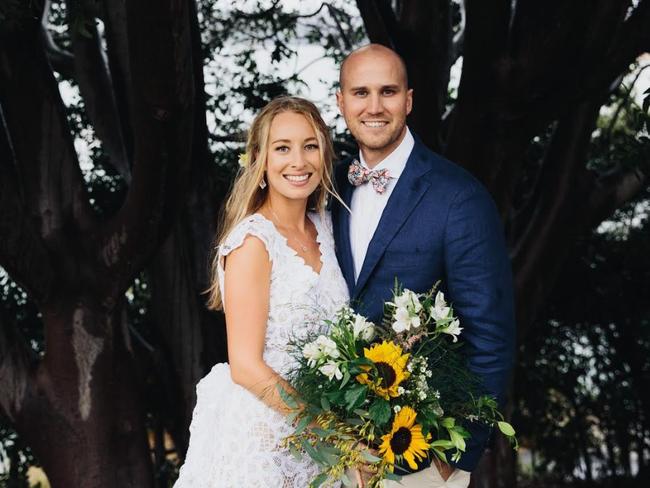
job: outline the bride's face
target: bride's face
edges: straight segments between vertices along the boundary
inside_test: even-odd
[[[321,164],[318,143],[313,127],[302,114],[291,112],[284,112],[275,116],[271,123],[267,159],[266,177],[270,192],[292,200],[299,199],[306,199],[318,186],[321,180]]]

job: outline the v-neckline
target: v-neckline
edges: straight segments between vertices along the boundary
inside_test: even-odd
[[[313,273],[317,277],[319,278],[325,264],[322,248],[321,231],[319,226],[307,213],[306,216],[316,229],[316,240],[318,248],[320,266],[317,272],[293,247],[289,245],[287,237],[280,232],[273,221],[269,219],[259,212],[255,213],[269,223],[277,234],[282,238],[285,247],[292,253],[293,257],[297,258],[303,266]]]

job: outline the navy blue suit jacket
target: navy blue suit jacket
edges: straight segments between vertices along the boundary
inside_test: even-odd
[[[356,284],[349,235],[349,213],[340,203],[334,202],[332,209],[337,256],[349,289],[352,303],[356,310],[378,324],[381,320],[384,302],[390,299],[396,277],[404,287],[417,292],[427,292],[439,279],[447,299],[452,304],[464,328],[460,337],[464,341],[470,369],[480,376],[486,391],[502,402],[514,358],[515,331],[511,267],[504,240],[502,226],[495,204],[484,187],[461,167],[432,152],[416,137],[415,146],[389,199],[370,243]],[[471,423],[468,428],[472,434],[465,453],[455,466],[470,472],[476,467],[490,435],[489,429]],[[348,161],[338,165],[335,171],[336,189],[349,207],[354,188],[347,180]]]

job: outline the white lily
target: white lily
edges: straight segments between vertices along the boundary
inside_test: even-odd
[[[323,354],[324,355],[331,358],[338,358],[340,355],[337,346],[335,342],[329,338],[323,335],[319,335],[315,341],[318,346]]]
[[[311,342],[306,344],[303,348],[303,356],[308,359],[308,364],[311,368],[317,363],[320,358],[322,354],[319,346],[315,342]]]
[[[411,320],[410,315],[406,307],[401,307],[396,310],[395,315],[395,319],[392,325],[393,330],[397,333],[401,333],[402,332],[410,329],[411,324]]]
[[[355,338],[360,338],[366,341],[369,341],[373,339],[375,332],[373,323],[366,320],[366,318],[360,315],[355,314],[354,318],[353,329],[353,333]]]
[[[334,377],[338,380],[342,379],[343,375],[337,363],[333,361],[329,361],[318,369],[318,370],[330,379],[331,381]]]
[[[443,292],[439,291],[436,295],[434,305],[430,310],[430,314],[433,319],[437,321],[448,318],[450,311],[450,307],[447,306]]]
[[[457,342],[459,333],[460,334],[463,329],[460,325],[459,319],[454,319],[447,327],[440,329],[440,332],[447,334],[452,335],[453,339],[453,342]]]

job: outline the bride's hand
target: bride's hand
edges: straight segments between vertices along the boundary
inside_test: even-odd
[[[355,470],[355,475],[358,487],[361,488],[365,488],[369,479],[376,473],[376,467],[373,465],[368,463],[364,463],[357,466]],[[365,443],[361,442],[357,447],[357,449],[362,450],[368,450],[373,456],[378,456],[378,450],[368,447]]]

